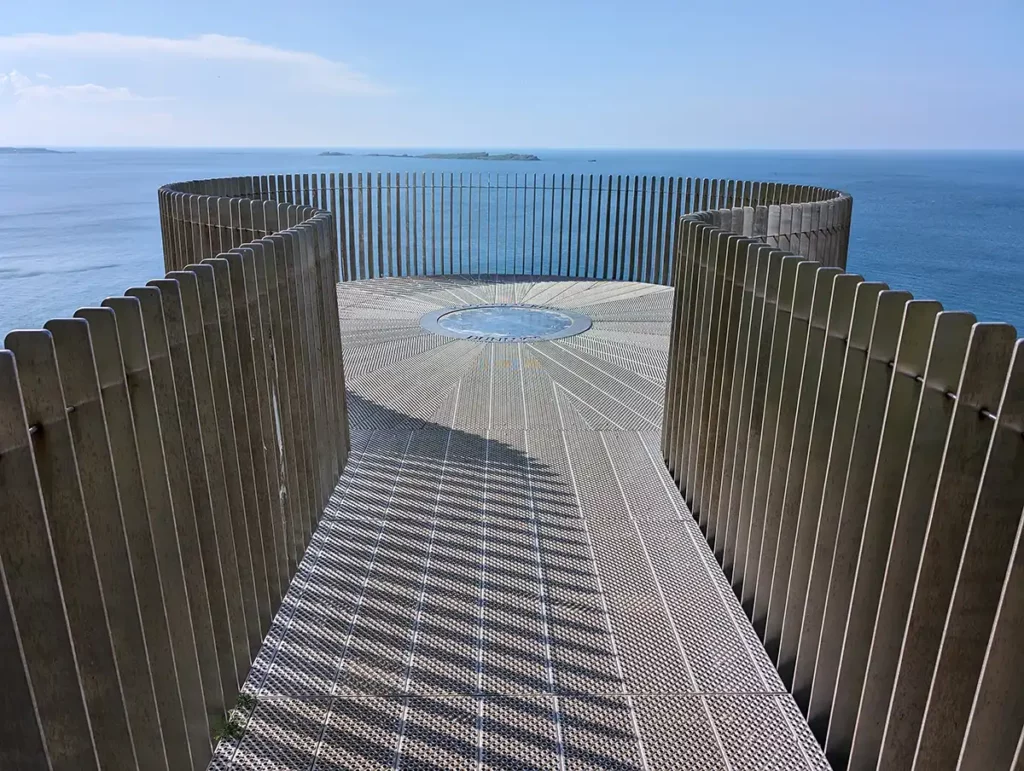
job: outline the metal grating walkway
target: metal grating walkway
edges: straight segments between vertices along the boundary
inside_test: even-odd
[[[828,765],[772,666],[660,460],[658,437],[672,290],[645,284],[456,277],[355,282],[338,286],[353,441],[352,457],[251,672],[246,690],[259,698],[241,741],[220,743],[212,769],[584,769],[819,769]],[[419,317],[444,306],[515,301],[581,310],[595,321],[591,330],[577,337],[538,343],[492,344],[439,337],[419,328]]]

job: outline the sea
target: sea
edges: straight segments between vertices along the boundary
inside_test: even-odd
[[[661,175],[773,180],[838,188],[853,194],[854,206],[848,270],[925,299],[939,300],[947,310],[970,310],[982,321],[1005,321],[1024,328],[1024,153],[972,152],[837,152],[560,150],[516,149],[539,156],[540,161],[440,160],[366,156],[371,152],[422,154],[431,148],[392,150],[351,150],[352,155],[324,157],[315,149],[82,149],[60,154],[0,154],[0,336],[10,329],[41,326],[48,318],[62,317],[163,274],[156,191],[164,183],[183,180],[240,175],[306,172],[425,172]]]

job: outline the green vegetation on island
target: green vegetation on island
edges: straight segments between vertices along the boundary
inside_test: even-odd
[[[457,152],[455,153],[428,153],[415,155],[411,154],[385,153],[363,153],[362,157],[381,157],[438,160],[478,160],[501,161],[540,161],[539,157],[533,154],[513,153],[491,154],[487,152]],[[326,151],[318,154],[324,157],[339,157],[356,155],[353,153],[334,151]]]

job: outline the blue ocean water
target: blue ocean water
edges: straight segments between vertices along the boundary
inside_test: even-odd
[[[783,181],[841,188],[854,196],[854,220],[848,269],[927,299],[939,299],[947,309],[969,310],[986,321],[1007,321],[1024,328],[1024,154],[985,153],[585,151],[529,150],[542,158],[537,162],[428,160],[379,157],[319,157],[313,149],[221,150],[81,150],[66,155],[0,155],[0,335],[15,327],[36,326],[161,275],[162,261],[156,202],[156,188],[171,181],[242,174],[348,171],[505,172],[703,176]]]

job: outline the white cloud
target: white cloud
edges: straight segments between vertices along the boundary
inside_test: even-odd
[[[30,33],[0,36],[0,52],[14,55],[49,54],[103,58],[149,58],[161,56],[210,61],[226,61],[270,64],[289,69],[302,77],[303,81],[322,90],[339,93],[373,93],[385,90],[364,75],[353,70],[348,65],[313,53],[288,50],[242,38],[213,34],[206,34],[188,38],[172,38],[148,36],[82,32],[62,35],[43,33]]]
[[[36,84],[29,78],[16,70],[6,74],[0,73],[0,96],[9,91],[16,100],[60,100],[83,103],[100,103],[142,101],[157,101],[137,95],[126,87],[108,87],[90,83],[75,85],[64,85]]]
[[[32,86],[31,80],[16,70],[13,70],[9,73],[0,73],[0,95],[8,91],[16,95],[28,88]]]

